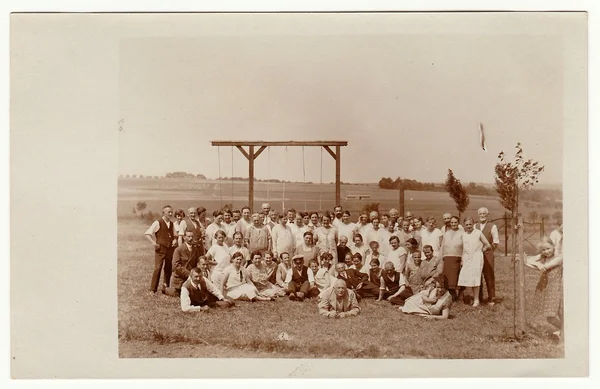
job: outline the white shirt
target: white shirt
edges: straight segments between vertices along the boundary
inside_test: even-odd
[[[158,220],[155,220],[148,229],[145,233],[147,235],[154,235],[158,232],[160,228],[160,224]],[[170,228],[171,222],[169,221],[164,223]]]
[[[434,252],[434,256],[438,254],[441,248],[440,245],[441,243],[439,238],[443,235],[440,229],[435,228],[433,231],[429,232],[429,230],[425,228],[420,231],[420,235],[422,240],[422,248],[426,245],[431,245]]]
[[[393,263],[396,271],[402,273],[406,264],[406,260],[408,253],[404,247],[399,247],[398,249],[390,251],[387,255],[385,260],[381,267],[384,268],[385,263],[389,262]]]
[[[303,244],[304,242],[304,233],[308,231],[309,231],[309,227],[304,225],[303,226],[299,228],[297,226],[297,230],[295,234],[294,233],[295,239],[295,247],[296,247]]]
[[[291,228],[287,225],[278,224],[273,227],[271,234],[274,255],[277,256],[283,252],[293,253],[295,248],[294,246],[295,240]]]
[[[211,223],[206,229],[206,247],[210,247],[213,245],[214,237],[215,233],[219,230],[220,230],[226,233],[225,224],[221,224],[220,226],[214,223]]]
[[[555,255],[558,256],[562,256],[563,254],[563,234],[557,230],[553,230],[555,231],[552,231],[549,237],[552,242],[553,242],[555,249]]]
[[[365,244],[370,247],[370,242],[374,240],[378,242],[380,250],[385,247],[386,238],[387,236],[388,242],[388,246],[389,244],[389,237],[392,235],[387,230],[380,228],[379,227],[377,231],[373,228],[368,234],[368,235],[365,241]]]
[[[338,239],[342,236],[346,236],[348,240],[349,243],[353,242],[354,228],[355,230],[356,226],[354,223],[350,223],[346,224],[342,222],[340,222],[335,226],[338,230]]]
[[[210,254],[212,258],[217,264],[213,270],[215,270],[218,272],[222,272],[226,267],[230,265],[230,260],[231,258],[229,252],[229,247],[225,244],[221,246],[215,243],[216,244],[212,245],[207,254]]]
[[[343,224],[343,223],[341,219],[342,218],[338,219],[334,216],[332,223],[333,226],[339,229],[339,225]]]
[[[499,235],[497,226],[494,224],[493,223],[491,230],[492,238],[492,242],[488,242],[491,244],[496,243],[494,244],[498,244],[500,243],[499,239]],[[487,223],[488,222],[484,223],[481,223],[480,230],[481,232],[484,229]],[[477,224],[477,222],[475,225],[476,228]]]
[[[201,311],[203,307],[197,306],[192,306],[190,297],[187,288],[181,288],[180,302],[182,311],[185,312]],[[216,286],[212,282],[206,278],[204,279],[208,292],[216,296],[220,300],[224,300],[223,296]],[[198,288],[198,285],[191,282],[192,287]]]
[[[287,271],[286,278],[284,282],[287,284],[292,281],[294,266]],[[309,267],[307,272],[309,284],[310,283],[314,283],[314,277],[313,273]]]

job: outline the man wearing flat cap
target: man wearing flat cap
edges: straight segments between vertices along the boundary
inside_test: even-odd
[[[304,265],[304,255],[295,255],[293,258],[293,267],[288,271],[285,282],[288,286],[289,299],[293,301],[302,301],[308,297],[316,297],[320,294],[318,289],[315,285],[313,273],[308,271],[308,267]]]

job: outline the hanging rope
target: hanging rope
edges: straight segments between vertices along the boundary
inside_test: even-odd
[[[217,146],[218,154],[218,162],[219,180],[219,184],[220,202],[220,206],[222,209],[222,182],[221,167],[220,150],[220,146]]]
[[[270,200],[270,178],[271,180],[270,172],[271,158],[270,147],[267,148],[268,152],[268,169],[267,186],[267,202],[271,201]]]
[[[306,186],[305,167],[305,161],[304,146],[302,146],[302,159],[303,179],[304,199],[304,212],[308,211],[307,210],[307,201]]]
[[[323,147],[321,147],[320,162],[320,182],[319,201],[319,210],[322,211],[322,199],[323,181],[323,175],[322,173],[323,169],[322,164],[323,166]]]
[[[285,212],[285,176],[283,180],[282,199],[282,212]],[[287,161],[288,147],[286,146],[285,148],[284,165],[285,172],[287,172]]]
[[[235,147],[231,146],[231,205],[232,209],[229,211],[233,211],[234,205],[233,206],[234,202],[234,148]]]

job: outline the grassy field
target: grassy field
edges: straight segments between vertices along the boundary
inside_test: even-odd
[[[118,283],[119,357],[236,357],[329,358],[559,358],[564,356],[563,347],[549,339],[543,319],[537,316],[530,297],[538,276],[534,271],[527,272],[529,330],[525,338],[519,342],[512,340],[513,322],[513,285],[512,266],[506,258],[498,258],[496,267],[498,296],[503,300],[494,307],[484,306],[477,308],[462,304],[452,306],[450,321],[432,321],[405,315],[385,302],[365,301],[361,304],[362,312],[358,317],[335,321],[318,315],[316,301],[298,303],[283,299],[274,302],[248,303],[241,302],[233,309],[187,314],[180,311],[178,299],[164,295],[150,296],[148,292],[150,278],[153,268],[153,250],[142,235],[148,224],[138,219],[120,217],[118,225]],[[293,338],[289,341],[277,341],[280,332],[286,332]]]

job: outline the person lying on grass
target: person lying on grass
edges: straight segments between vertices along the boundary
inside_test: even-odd
[[[223,296],[217,287],[208,279],[202,276],[202,270],[196,267],[190,271],[190,277],[183,284],[181,290],[180,302],[182,311],[186,312],[205,311],[211,308],[228,308],[235,305],[232,299]]]
[[[246,269],[241,266],[243,258],[243,255],[240,251],[233,254],[231,261],[231,265],[226,268],[223,273],[223,278],[221,284],[221,294],[235,300],[262,301],[271,301],[275,298],[263,296],[254,285],[248,276]]]
[[[403,313],[419,315],[429,319],[448,319],[452,302],[452,297],[447,288],[447,282],[443,276],[435,277],[435,284],[432,284],[429,288],[425,289],[418,293],[407,299],[403,307],[400,308]]]
[[[331,318],[341,318],[358,315],[360,310],[355,293],[347,288],[345,281],[341,279],[337,279],[331,288],[325,289],[318,305],[319,314]]]

